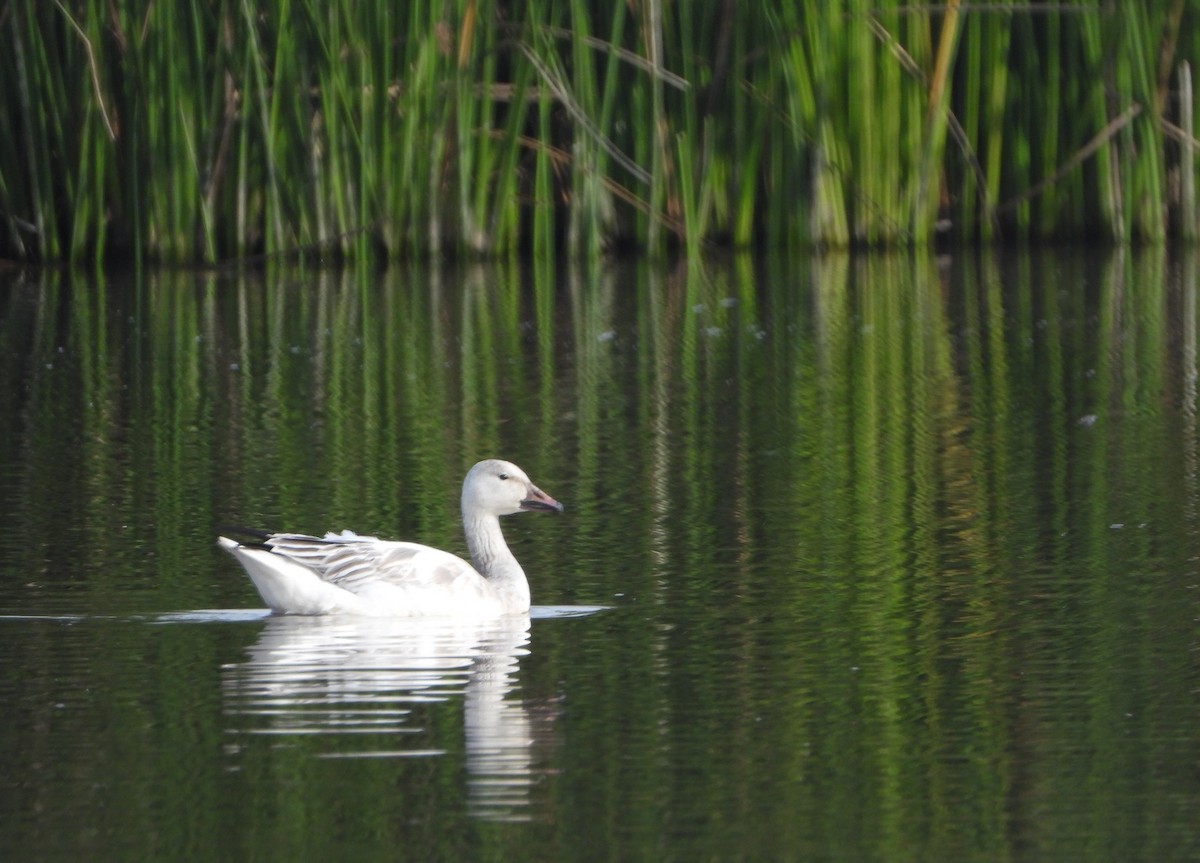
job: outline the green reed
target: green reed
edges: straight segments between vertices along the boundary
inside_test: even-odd
[[[592,254],[614,247],[698,252],[715,244],[770,247],[922,244],[940,231],[961,241],[1077,237],[1134,242],[1195,233],[1194,199],[1181,191],[1195,181],[1194,143],[1177,85],[1180,61],[1200,48],[1200,17],[1181,0],[1160,4],[1075,2],[996,5],[859,0],[770,5],[539,0],[504,8],[471,0],[377,4],[288,0],[269,6],[242,0],[143,5],[120,0],[14,0],[0,17],[0,94],[0,256],[21,260],[214,262],[284,254],[309,259],[576,252]]]

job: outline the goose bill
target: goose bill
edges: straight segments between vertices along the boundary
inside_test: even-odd
[[[522,510],[539,511],[562,512],[564,508],[562,504],[535,487],[531,487],[527,498],[521,501],[520,506]]]

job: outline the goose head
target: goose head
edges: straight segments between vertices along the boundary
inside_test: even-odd
[[[526,511],[543,511],[562,512],[563,506],[532,483],[525,472],[513,463],[497,459],[488,459],[479,462],[472,467],[464,480],[461,503],[464,518],[470,514],[500,516]]]

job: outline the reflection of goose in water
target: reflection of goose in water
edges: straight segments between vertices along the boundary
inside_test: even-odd
[[[348,532],[317,537],[295,534],[252,533],[259,541],[244,544],[222,536],[218,543],[241,562],[266,603],[276,612],[292,614],[352,614],[376,616],[420,616],[489,617],[530,611],[530,593],[525,574],[504,540],[498,517],[525,511],[562,511],[562,505],[536,487],[519,467],[509,462],[489,458],[474,465],[464,480],[461,497],[463,526],[474,567],[451,553],[415,543],[385,541]]]
[[[232,733],[308,736],[323,758],[386,758],[442,755],[450,741],[429,747],[426,728],[416,727],[420,705],[463,698],[469,810],[486,819],[528,818],[529,792],[535,778],[533,750],[537,737],[529,711],[521,701],[507,697],[514,688],[512,676],[529,640],[530,617],[518,615],[472,622],[431,619],[377,619],[314,617],[270,617],[246,660],[223,668],[224,702]],[[327,745],[314,744],[323,735]]]

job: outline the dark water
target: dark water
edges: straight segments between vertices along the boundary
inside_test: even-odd
[[[650,266],[588,270],[404,269],[381,273],[158,274],[139,282],[54,273],[0,278],[0,859],[825,860],[1200,860],[1200,556],[1198,497],[1196,262],[1155,253],[747,261],[669,272]],[[531,619],[488,625],[268,618],[238,566],[214,547],[214,526],[228,522],[307,531],[348,528],[464,551],[455,508],[464,469],[487,454],[511,458],[568,508],[563,516],[518,516],[505,526],[539,605]]]

